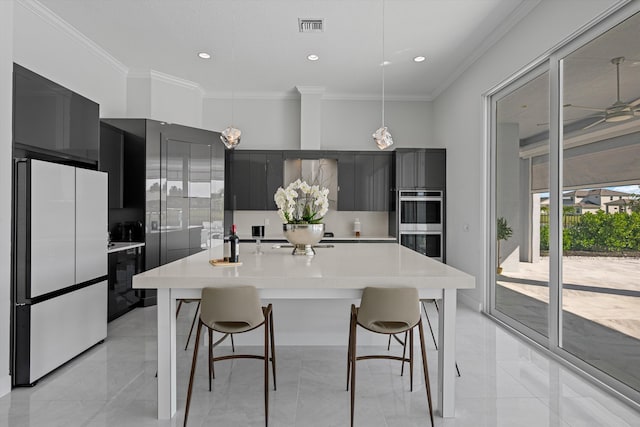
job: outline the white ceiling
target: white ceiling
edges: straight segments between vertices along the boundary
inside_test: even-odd
[[[382,91],[382,22],[384,17],[384,58],[391,63],[385,67],[385,95],[387,99],[432,100],[539,0],[385,0],[381,0],[39,0],[43,5],[120,61],[133,73],[153,70],[196,83],[211,97],[244,96],[283,96],[296,94],[295,86],[324,86],[325,97],[348,98],[379,98]],[[299,33],[298,18],[325,18],[325,32],[317,34]],[[201,51],[210,52],[214,57],[209,60],[198,59],[197,53]],[[414,63],[412,59],[418,55],[427,56],[425,63]],[[312,53],[319,55],[320,61],[310,62],[305,58]]]

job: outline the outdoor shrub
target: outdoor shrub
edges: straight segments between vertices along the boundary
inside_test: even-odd
[[[595,213],[586,213],[582,215],[580,221],[563,229],[563,250],[610,252],[635,251],[640,251],[640,212],[635,212],[631,214],[621,213],[608,214],[602,211]],[[549,250],[549,224],[541,224],[540,231],[540,250]]]

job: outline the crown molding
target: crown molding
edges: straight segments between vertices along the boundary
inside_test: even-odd
[[[435,99],[443,92],[466,71],[481,57],[539,4],[543,0],[525,0],[520,3],[496,29],[488,35],[476,49],[474,49],[473,53],[457,67],[443,83],[433,91],[431,98]]]
[[[238,100],[238,99],[249,100],[293,100],[300,101],[300,94],[292,92],[240,92],[234,91],[233,94],[229,90],[224,92],[207,92],[204,96],[205,99],[229,100],[233,99]]]
[[[323,95],[325,92],[325,88],[322,86],[296,86],[297,91],[302,95]]]
[[[184,79],[154,70],[130,70],[127,75],[127,79],[145,79],[161,81],[172,85],[181,87],[190,90],[194,90],[200,93],[204,98],[205,92],[200,85],[192,81]]]
[[[127,75],[129,68],[101,47],[54,13],[36,0],[16,0],[16,4],[22,6],[23,8],[36,15],[52,26],[63,31],[68,35],[89,49],[93,53],[111,65],[121,73]]]
[[[296,92],[234,92],[233,97],[230,91],[226,92],[208,92],[204,95],[204,99],[230,100],[232,99],[257,100],[300,100],[300,93]],[[323,93],[322,100],[339,101],[381,101],[381,94],[357,94]],[[432,102],[434,98],[427,96],[385,95],[385,101],[398,102]]]
[[[177,86],[192,90],[198,91],[204,97],[205,92],[199,84],[189,80],[184,79],[171,75],[154,70],[150,70],[149,73],[151,78],[154,79]]]
[[[374,94],[365,94],[331,93],[333,94],[328,94],[323,97],[324,100],[349,101],[382,101],[382,93]],[[419,95],[415,96],[411,95],[384,94],[385,102],[389,101],[396,102],[429,102],[433,101],[433,97]]]

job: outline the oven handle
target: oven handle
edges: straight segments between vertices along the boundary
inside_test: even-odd
[[[444,199],[441,197],[408,197],[406,196],[402,197],[402,196],[398,199],[401,201],[441,201]]]

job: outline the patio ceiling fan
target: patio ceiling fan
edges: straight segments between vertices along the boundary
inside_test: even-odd
[[[617,100],[610,106],[606,108],[600,108],[588,106],[583,106],[571,104],[565,104],[564,107],[569,107],[599,112],[600,114],[592,116],[599,119],[583,128],[584,129],[588,129],[604,122],[609,123],[625,121],[640,115],[640,98],[630,102],[622,102],[620,96],[620,66],[624,61],[626,57],[615,57],[610,62],[616,66],[616,78]]]

